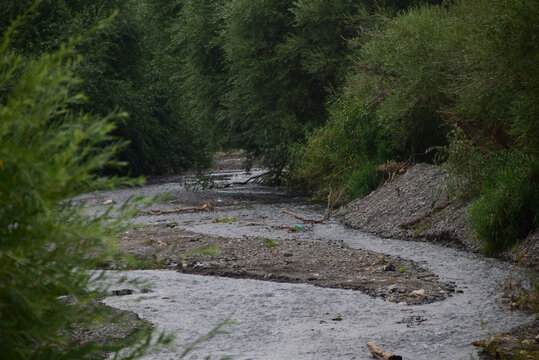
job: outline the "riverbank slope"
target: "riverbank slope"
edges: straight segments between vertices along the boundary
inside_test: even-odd
[[[450,199],[447,186],[449,175],[442,167],[421,163],[410,168],[403,174],[386,183],[366,197],[353,201],[340,210],[336,214],[344,224],[352,228],[362,230],[384,238],[395,238],[408,240],[427,241],[476,252],[481,251],[482,243],[475,237],[467,219],[471,202]],[[524,240],[519,243],[515,248],[500,255],[503,259],[517,261],[522,265],[539,270],[539,233],[537,229]]]

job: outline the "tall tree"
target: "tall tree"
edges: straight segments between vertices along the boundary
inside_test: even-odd
[[[78,45],[77,49],[85,57],[77,69],[77,75],[83,79],[80,89],[88,95],[90,101],[81,106],[86,110],[102,116],[115,109],[120,108],[128,112],[131,117],[119,123],[116,134],[130,141],[130,145],[122,154],[122,158],[129,162],[130,172],[137,174],[154,174],[175,172],[207,162],[207,157],[199,150],[204,147],[187,121],[170,109],[162,85],[164,73],[157,71],[152,60],[155,54],[148,32],[157,32],[146,19],[153,14],[148,14],[145,9],[156,10],[139,1],[102,0],[91,2],[59,0],[41,2],[34,13],[21,28],[14,39],[14,47],[21,53],[29,55],[43,51],[51,51],[69,36],[86,32],[117,9],[119,15],[106,28],[94,33],[84,42]],[[10,15],[21,11],[29,0],[25,0],[18,6],[7,6],[0,20],[3,27],[8,24]]]
[[[181,9],[172,26],[172,37],[169,51],[174,57],[174,72],[172,78],[173,84],[170,88],[174,90],[170,97],[171,101],[175,102],[177,109],[204,131],[210,150],[218,150],[227,143],[220,120],[222,109],[223,98],[226,91],[226,73],[224,65],[224,54],[219,42],[219,37],[224,25],[221,13],[226,1],[211,0],[207,1],[191,0],[185,0]]]
[[[241,0],[231,0],[223,9],[225,24],[221,39],[227,64],[229,90],[226,95],[224,115],[236,145],[247,150],[252,157],[262,157],[265,164],[279,173],[287,164],[289,145],[302,138],[305,125],[320,122],[325,110],[322,103],[312,97],[311,89],[316,89],[318,84],[312,81],[302,67],[300,55],[286,46],[286,40],[294,25],[294,17],[290,9],[293,2],[286,0],[257,1]]]

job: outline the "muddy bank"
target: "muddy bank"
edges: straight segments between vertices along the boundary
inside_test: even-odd
[[[354,249],[335,241],[326,242],[310,240],[286,239],[275,239],[253,236],[246,236],[239,238],[230,238],[211,236],[179,229],[177,222],[152,226],[147,226],[122,234],[119,238],[120,254],[108,264],[103,264],[103,268],[112,269],[174,269],[185,273],[256,279],[294,283],[306,283],[324,287],[359,290],[371,296],[406,305],[415,305],[444,300],[455,292],[454,284],[438,281],[438,276],[410,261],[395,256],[385,255],[366,250]],[[221,222],[236,222],[234,218],[224,218]],[[286,231],[296,232],[298,228],[292,227]]]

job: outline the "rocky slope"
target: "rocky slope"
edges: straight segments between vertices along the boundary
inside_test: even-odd
[[[449,202],[446,186],[448,178],[447,172],[439,167],[427,164],[416,164],[405,173],[384,185],[366,197],[352,202],[337,213],[346,225],[388,238],[427,240],[465,248],[474,251],[479,250],[479,245],[471,235],[471,230],[466,221],[466,216],[469,204],[458,202]]]
[[[481,250],[481,243],[475,238],[467,221],[467,216],[470,203],[458,201],[450,201],[447,189],[448,174],[442,167],[422,163],[414,165],[402,175],[387,183],[364,198],[352,202],[336,213],[347,226],[388,238],[409,239],[434,242],[465,249],[475,252]],[[502,257],[511,260],[520,260],[524,265],[534,268],[538,268],[538,232],[537,230],[521,243],[517,251],[502,254]]]

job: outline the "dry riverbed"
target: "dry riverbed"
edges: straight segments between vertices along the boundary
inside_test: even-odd
[[[100,268],[133,270],[107,273],[115,294],[103,300],[109,305],[134,312],[163,330],[177,333],[176,346],[182,347],[202,336],[226,318],[236,319],[242,324],[230,334],[216,337],[191,358],[226,355],[235,358],[358,359],[367,357],[366,341],[408,358],[421,359],[467,359],[477,351],[470,342],[531,322],[529,315],[508,311],[508,305],[500,299],[510,268],[509,264],[461,250],[430,244],[430,236],[420,242],[384,239],[345,227],[335,218],[320,224],[303,223],[285,212],[292,212],[311,219],[321,219],[324,205],[309,202],[281,188],[271,188],[245,181],[261,174],[262,170],[249,174],[236,170],[241,156],[230,156],[211,176],[204,189],[190,187],[191,176],[178,176],[150,179],[148,185],[138,188],[93,193],[81,197],[89,212],[99,213],[111,207],[118,207],[131,197],[140,195],[151,198],[165,193],[170,195],[135,217],[132,228],[120,234],[118,254]],[[389,220],[385,215],[399,212],[408,217],[408,223],[435,218],[420,205],[428,201],[401,201],[400,196],[395,203],[417,207],[420,213],[410,213],[405,208],[377,212],[368,220],[382,225]],[[124,283],[116,286],[114,278],[142,279],[149,284],[146,292]],[[149,355],[147,360],[176,358],[177,350]],[[198,207],[211,202],[212,212],[174,210],[186,207]],[[372,209],[389,207],[387,201],[371,201]],[[351,213],[343,213],[346,224],[352,220]],[[482,328],[481,318],[488,323],[488,332]],[[400,187],[398,194],[409,194]],[[355,212],[362,209],[348,208]]]
[[[344,244],[311,240],[277,239],[247,236],[237,239],[204,235],[180,229],[175,222],[138,228],[123,234],[119,237],[120,251],[117,256],[102,267],[108,269],[175,269],[185,273],[255,279],[294,283],[307,283],[323,287],[359,290],[373,297],[380,297],[388,301],[410,305],[429,303],[441,300],[453,295],[455,288],[454,284],[438,281],[436,275],[422,268],[411,261],[370,251],[350,248]],[[297,231],[294,226],[287,230],[293,232]],[[234,221],[220,219],[214,221]]]

